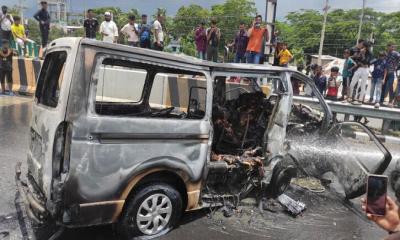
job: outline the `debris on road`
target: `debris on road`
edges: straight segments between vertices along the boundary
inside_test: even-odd
[[[321,193],[325,191],[326,190],[324,186],[322,185],[321,181],[315,178],[307,177],[305,178],[296,178],[292,179],[291,183],[298,186],[306,189],[312,192],[319,193]]]
[[[284,194],[281,194],[277,199],[281,204],[285,206],[288,212],[289,213],[293,216],[296,217],[302,213],[306,208],[306,205],[303,203],[299,201],[296,201]]]

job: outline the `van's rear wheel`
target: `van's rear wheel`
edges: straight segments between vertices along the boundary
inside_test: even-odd
[[[132,197],[126,204],[118,226],[119,232],[123,239],[131,239],[134,237],[145,239],[155,238],[165,234],[171,230],[179,221],[182,211],[182,199],[179,192],[168,184],[160,183],[154,183],[145,186],[136,191]]]

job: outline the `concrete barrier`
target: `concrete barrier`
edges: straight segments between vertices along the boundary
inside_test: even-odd
[[[26,58],[27,59],[21,58],[13,58],[13,91],[22,94],[27,95],[31,95],[35,92],[37,79],[40,72],[42,61],[38,60]]]

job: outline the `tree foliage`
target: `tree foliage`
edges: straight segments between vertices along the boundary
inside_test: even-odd
[[[319,48],[323,17],[322,13],[312,10],[300,10],[302,11],[292,12],[287,15],[285,21],[277,22],[277,29],[280,33],[280,38],[284,41],[288,43],[290,48],[298,50],[302,49],[306,55],[317,54]],[[326,34],[324,44],[324,49],[323,54],[331,55],[341,57],[344,49],[350,48],[356,44],[361,12],[361,10],[356,9],[348,10],[338,9],[329,12],[327,20]],[[383,51],[388,42],[398,42],[400,39],[400,12],[392,13],[388,14],[377,12],[372,9],[366,9],[361,35],[362,39],[370,40],[375,39],[374,52]]]

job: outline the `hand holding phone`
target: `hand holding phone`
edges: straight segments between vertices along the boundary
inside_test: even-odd
[[[385,230],[389,232],[396,232],[400,231],[400,219],[398,206],[396,204],[394,200],[393,200],[389,197],[387,197],[386,206],[386,211],[385,216],[380,216],[372,215],[368,213],[367,215],[368,219],[374,222],[380,227]],[[365,212],[367,207],[366,203],[366,199],[362,198],[364,199],[361,199],[362,204],[362,208]]]
[[[385,216],[386,212],[386,206],[387,190],[388,178],[387,176],[379,175],[368,175],[367,186],[366,210],[366,212],[369,214],[376,216]]]

